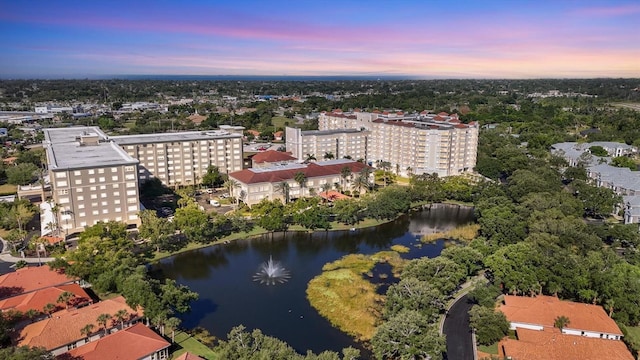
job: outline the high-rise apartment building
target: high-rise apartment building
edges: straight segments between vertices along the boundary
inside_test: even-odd
[[[157,134],[115,136],[110,138],[120,146],[132,157],[139,160],[138,173],[139,180],[143,182],[154,177],[159,179],[167,186],[182,186],[199,184],[210,165],[216,165],[221,173],[226,173],[241,170],[243,163],[242,135],[222,130],[214,130],[212,131],[184,132]]]
[[[321,131],[352,129],[366,134],[366,161],[375,166],[381,162],[389,162],[392,171],[405,176],[412,174],[436,173],[440,176],[456,175],[473,169],[476,164],[479,125],[476,121],[464,125],[455,114],[430,114],[425,111],[418,114],[405,114],[401,112],[363,112],[357,111],[346,113],[339,111],[323,112],[319,118],[319,127]]]
[[[303,160],[310,156],[320,160],[327,158],[333,158],[337,159],[349,157],[355,160],[367,158],[367,137],[371,133],[368,131],[362,131],[358,129],[342,129],[320,130],[303,131],[297,128],[286,127],[286,145],[287,151],[290,151],[294,157]]]
[[[48,169],[51,181],[53,201],[60,207],[60,225],[65,235],[79,232],[101,221],[122,221],[131,226],[139,225],[138,213],[140,209],[138,184],[154,177],[160,179],[167,186],[182,186],[199,184],[210,165],[217,166],[222,174],[241,170],[243,163],[242,135],[234,131],[220,130],[200,132],[186,132],[108,137],[97,127],[44,128]]]
[[[45,140],[44,142],[52,191],[52,199],[59,207],[59,225],[65,235],[83,231],[86,226],[91,226],[101,221],[105,222],[113,220],[123,222],[136,227],[139,223],[138,213],[140,208],[138,189],[138,160],[129,155],[113,142],[97,127],[72,127],[69,128],[44,129]]]

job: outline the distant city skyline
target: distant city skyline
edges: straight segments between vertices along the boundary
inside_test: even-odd
[[[236,1],[163,1],[0,1],[0,79],[23,78],[97,78],[132,75],[376,76],[419,78],[555,78],[640,77],[640,5],[639,1],[431,1],[417,0],[381,1]]]

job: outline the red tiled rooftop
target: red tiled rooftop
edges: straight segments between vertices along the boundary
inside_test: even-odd
[[[76,283],[64,285],[54,286],[5,299],[0,301],[0,311],[6,311],[11,309],[19,311],[23,313],[31,309],[41,312],[46,304],[50,303],[57,306],[56,310],[61,310],[66,308],[66,304],[58,303],[57,298],[65,291],[73,293],[75,296],[70,302],[70,306],[74,307],[91,301],[89,295]]]
[[[272,150],[268,150],[257,154],[252,157],[252,161],[255,163],[260,163],[269,162],[269,163],[281,161],[288,161],[297,160],[295,157],[291,156],[291,153]]]
[[[357,173],[369,165],[353,161],[355,162],[340,163],[328,165],[322,165],[322,163],[313,163],[307,164],[305,168],[275,169],[272,171],[265,171],[255,172],[249,169],[234,172],[229,174],[229,176],[245,184],[266,183],[274,183],[293,179],[298,172],[303,172],[308,179],[323,176],[336,175],[340,175],[342,170],[345,166],[351,169],[351,173]]]
[[[260,132],[256,130],[248,129],[250,130],[246,130],[246,132],[254,136],[255,137],[259,136],[260,134]]]
[[[184,353],[175,359],[176,360],[204,360],[204,359],[194,354],[187,352]]]
[[[334,190],[330,190],[328,191],[321,191],[319,194],[320,197],[327,200],[332,201],[350,198],[350,197]]]
[[[553,328],[555,320],[558,316],[565,316],[569,318],[570,324],[565,328],[622,335],[621,331],[613,319],[610,318],[601,306],[560,300],[556,297],[540,295],[535,297],[513,296],[507,294],[504,298],[504,304],[500,306],[500,310],[504,313],[510,322],[516,322],[541,325],[546,327]]]
[[[115,298],[102,301],[82,308],[76,309],[63,310],[53,313],[51,317],[28,325],[19,331],[17,342],[19,346],[36,346],[43,347],[49,350],[55,349],[78,340],[82,338],[81,329],[88,324],[93,324],[96,332],[100,327],[97,321],[98,315],[105,314],[113,315],[118,311],[124,308],[130,315],[130,319],[140,318],[143,314],[142,308],[135,310],[128,306],[124,298],[120,296]],[[109,321],[108,327],[114,327],[113,322]]]
[[[65,275],[63,271],[52,270],[47,266],[41,266],[39,267],[26,267],[0,276],[0,299],[53,286],[71,283],[77,279]]]
[[[42,236],[41,239],[52,245],[56,244],[64,240],[64,238],[55,236]]]
[[[109,335],[102,338],[79,347],[68,352],[68,355],[85,360],[123,359],[142,359],[170,346],[170,344],[155,332],[141,323],[139,323],[130,327]],[[199,359],[197,357],[188,359]]]
[[[449,114],[445,112],[441,112],[437,114],[437,115],[445,117],[448,117],[449,115]]]
[[[633,360],[634,358],[622,341],[563,334],[557,329],[547,329],[543,331],[524,329],[517,329],[518,340],[512,339],[505,339],[499,342],[499,355],[515,360],[600,360],[604,359],[611,360]]]

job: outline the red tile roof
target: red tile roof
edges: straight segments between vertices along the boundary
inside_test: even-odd
[[[327,200],[332,201],[350,198],[350,197],[339,192],[332,190],[328,190],[330,191],[323,191],[319,193],[319,196]]]
[[[260,163],[269,162],[269,163],[281,161],[288,161],[297,160],[295,157],[291,156],[291,153],[283,152],[272,150],[268,150],[257,154],[252,157],[252,161],[255,163]]]
[[[39,346],[51,350],[74,342],[82,338],[81,329],[88,324],[92,324],[95,326],[94,330],[97,331],[101,328],[97,322],[98,315],[105,314],[113,315],[118,311],[122,309],[126,310],[130,315],[130,320],[142,317],[143,313],[141,308],[134,310],[127,305],[124,298],[121,296],[115,298],[106,300],[84,307],[77,309],[62,310],[52,314],[52,317],[28,325],[19,331],[18,339],[18,346]],[[107,326],[114,327],[112,320]]]
[[[0,276],[0,299],[36,290],[58,285],[73,283],[76,279],[65,275],[63,271],[52,270],[47,266],[41,266],[39,267],[26,267]]]
[[[445,117],[449,116],[449,114],[445,112],[441,112],[437,114],[437,115]]]
[[[247,132],[245,133],[248,133],[254,136],[255,137],[259,136],[260,134],[260,132],[256,130],[250,129],[245,131]]]
[[[345,166],[349,168],[352,173],[356,173],[369,166],[362,163],[353,161],[349,162],[332,164],[314,163],[307,164],[306,167],[283,169],[275,169],[271,171],[265,171],[255,172],[250,169],[246,169],[228,174],[229,176],[244,184],[267,183],[275,183],[287,180],[292,180],[298,172],[303,172],[308,179],[323,176],[336,175],[340,175],[342,170]]]
[[[40,238],[52,245],[56,244],[64,240],[65,239],[61,237],[51,236],[43,236]]]
[[[500,305],[500,310],[504,313],[510,322],[516,322],[541,325],[545,327],[553,328],[555,320],[558,316],[565,316],[569,318],[570,324],[565,328],[579,330],[599,332],[622,335],[621,331],[613,319],[610,318],[601,306],[560,300],[556,297],[540,295],[535,297],[527,297],[506,295],[504,298],[504,305]]]
[[[542,331],[523,329],[517,329],[518,340],[512,339],[505,339],[499,342],[499,351],[501,356],[515,360],[600,360],[604,359],[611,360],[633,360],[634,358],[622,341],[563,334],[557,329],[549,329]]]
[[[127,359],[139,359],[144,358],[170,346],[170,343],[165,340],[152,330],[141,323],[129,327],[110,335],[79,347],[68,352],[70,356],[85,360],[101,360],[108,359],[112,360]]]
[[[175,360],[204,360],[204,359],[198,356],[188,352],[186,352],[179,356],[180,357],[175,358]]]
[[[57,302],[58,297],[65,291],[73,293],[75,296],[70,302],[70,306],[74,307],[91,301],[89,295],[76,283],[64,285],[54,286],[5,299],[0,301],[0,311],[6,311],[12,309],[19,311],[23,313],[31,309],[42,312],[44,306],[49,303],[56,305],[58,311],[66,308],[66,304],[62,304]]]

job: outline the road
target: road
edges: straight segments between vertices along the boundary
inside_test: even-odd
[[[447,360],[474,360],[473,347],[470,327],[469,326],[469,317],[468,312],[472,305],[468,300],[467,295],[464,295],[452,306],[445,320],[443,330],[447,340]]]

